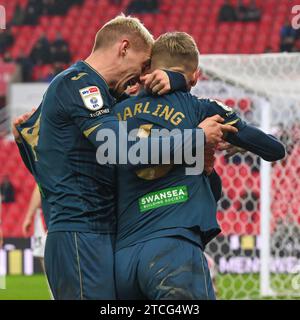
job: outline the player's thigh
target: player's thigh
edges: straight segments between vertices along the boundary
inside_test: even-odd
[[[199,247],[188,241],[183,239],[172,237],[165,238],[160,238],[149,241],[145,244],[144,249],[141,256],[138,273],[139,283],[144,294],[147,293],[147,298],[157,300],[166,299],[175,300],[179,299],[200,300],[215,299],[206,259]]]
[[[55,232],[48,234],[46,242],[44,263],[45,261],[45,269],[49,284],[54,297],[54,299],[63,300],[81,299],[80,282],[79,275],[76,256],[76,250],[73,233],[69,232]]]
[[[116,285],[117,299],[124,300],[136,300],[145,299],[145,297],[140,290],[137,278],[137,271],[139,256],[143,246],[143,244],[138,244],[118,250],[115,254],[115,275]]]
[[[55,232],[48,235],[46,244],[45,255],[45,264],[48,280],[55,299],[115,299],[114,265],[113,244],[114,240],[112,236],[100,234],[71,232]]]
[[[84,299],[116,299],[114,272],[114,248],[115,236],[108,234],[80,233],[76,233],[77,239],[78,261],[82,278],[83,296]]]

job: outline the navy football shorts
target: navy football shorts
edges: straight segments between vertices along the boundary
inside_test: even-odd
[[[47,235],[45,254],[45,270],[54,299],[63,300],[104,299],[116,299],[115,291],[114,270],[114,240],[115,236],[110,234],[83,233],[79,232],[54,232]]]
[[[165,237],[146,241],[138,244],[121,249],[115,253],[115,271],[117,295],[117,299],[125,299],[180,300],[214,300],[215,296],[206,258],[198,246],[191,242],[183,238],[175,237]]]

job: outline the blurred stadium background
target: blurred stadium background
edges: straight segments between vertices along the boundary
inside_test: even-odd
[[[46,282],[39,263],[32,255],[31,238],[23,238],[22,225],[34,185],[34,180],[23,165],[10,133],[9,124],[13,117],[37,105],[51,80],[54,76],[73,62],[85,58],[91,50],[96,31],[107,21],[122,12],[139,17],[156,37],[165,32],[175,30],[187,32],[194,36],[201,53],[201,78],[194,91],[196,95],[219,99],[235,109],[248,121],[263,128],[281,139],[287,146],[287,157],[279,163],[269,165],[248,153],[228,159],[222,154],[218,155],[216,168],[223,180],[223,195],[218,208],[218,219],[222,228],[222,234],[209,244],[206,250],[214,264],[215,283],[219,299],[293,298],[300,296],[300,99],[300,31],[292,28],[291,22],[295,17],[291,10],[300,1],[288,0],[156,0],[136,1],[132,0],[0,0],[0,5],[6,10],[6,30],[0,30],[0,170],[2,231],[4,240],[0,255],[0,289],[6,279],[6,290],[0,290],[0,299],[49,299]]]

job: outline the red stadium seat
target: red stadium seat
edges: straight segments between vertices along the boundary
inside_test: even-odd
[[[156,15],[150,14],[138,15],[152,31],[156,35],[169,30],[180,30],[191,32],[197,41],[202,53],[253,53],[258,53],[263,52],[268,45],[278,50],[279,44],[279,31],[290,10],[291,4],[283,3],[276,4],[276,0],[262,1],[259,2],[263,13],[260,23],[253,22],[217,23],[217,17],[219,10],[223,3],[222,0],[215,1],[213,7],[210,0],[202,0],[199,5],[199,1],[193,0],[187,1],[179,0],[175,2],[168,0],[164,0],[161,5],[162,13]],[[12,49],[13,56],[17,56],[20,51],[25,47],[25,39],[31,39],[35,34],[39,34],[45,30],[52,40],[55,34],[59,30],[68,38],[71,48],[78,49],[79,38],[82,37],[83,32],[76,31],[77,28],[94,34],[101,25],[119,12],[125,10],[130,0],[123,1],[120,5],[114,5],[107,1],[96,2],[91,0],[85,0],[83,6],[72,6],[67,13],[65,17],[57,16],[52,17],[48,16],[42,16],[39,20],[39,24],[34,32],[32,32],[33,27],[27,26],[13,27],[13,33],[19,36]],[[2,0],[12,14],[17,1],[13,0]],[[18,2],[25,6],[28,0],[23,0]],[[68,36],[72,33],[72,37]]]

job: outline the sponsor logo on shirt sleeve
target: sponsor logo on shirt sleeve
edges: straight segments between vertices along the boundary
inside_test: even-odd
[[[86,108],[92,111],[96,111],[101,109],[103,106],[104,105],[102,96],[100,91],[98,87],[96,86],[89,86],[91,87],[86,87],[79,90],[80,94]]]

